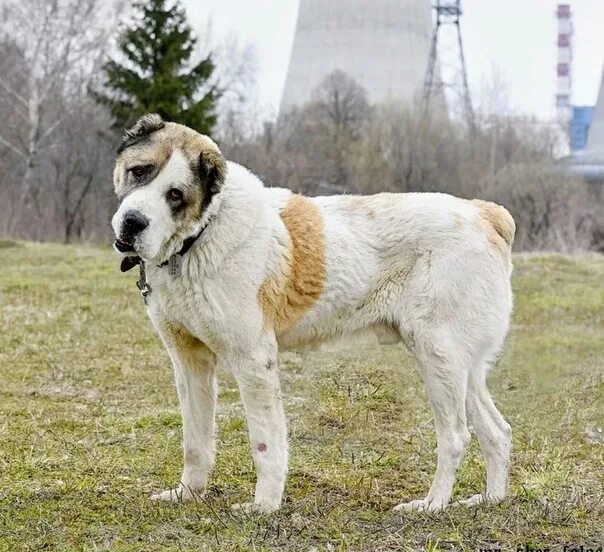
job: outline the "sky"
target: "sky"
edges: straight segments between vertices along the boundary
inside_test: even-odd
[[[487,95],[492,96],[492,90],[496,89],[506,110],[520,114],[530,114],[547,120],[554,116],[556,49],[557,26],[555,16],[557,0],[462,0],[463,16],[462,29],[470,89],[475,105],[485,105]],[[255,52],[257,68],[255,97],[258,105],[269,113],[276,113],[283,90],[295,28],[299,0],[183,0],[192,25],[200,34],[211,20],[213,39],[219,41],[235,37],[241,45],[251,45]],[[574,34],[573,39],[573,104],[578,105],[593,105],[596,101],[604,60],[604,0],[567,0],[573,13]]]

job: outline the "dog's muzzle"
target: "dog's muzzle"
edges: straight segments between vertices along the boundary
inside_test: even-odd
[[[115,240],[114,245],[117,250],[122,253],[131,253],[135,252],[133,245],[133,244],[129,243],[118,238],[118,239]]]
[[[121,227],[119,237],[116,238],[115,242],[115,246],[118,251],[122,253],[130,253],[135,252],[134,245],[135,238],[149,225],[149,219],[137,210],[131,210],[125,213]]]

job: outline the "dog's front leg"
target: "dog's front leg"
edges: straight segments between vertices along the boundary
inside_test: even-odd
[[[234,509],[242,509],[249,512],[272,512],[280,507],[286,478],[288,457],[287,429],[277,369],[276,346],[275,351],[270,353],[262,352],[247,357],[235,356],[229,359],[232,371],[237,381],[246,413],[252,453],[257,475],[257,479],[254,502],[250,504],[235,505]]]
[[[215,356],[200,342],[192,338],[187,341],[172,339],[172,335],[161,333],[173,363],[183,425],[183,439],[184,467],[179,485],[175,488],[152,495],[151,499],[168,501],[191,500],[201,497],[206,488],[209,476],[214,464],[216,451],[215,442],[215,413],[217,392],[215,378]]]

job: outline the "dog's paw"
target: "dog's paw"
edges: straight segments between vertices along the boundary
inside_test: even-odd
[[[239,503],[232,505],[231,510],[235,513],[256,514],[268,514],[277,511],[280,507],[276,505],[265,504],[261,503],[250,503]]]
[[[408,511],[429,512],[434,512],[443,511],[447,506],[446,502],[435,500],[419,499],[399,504],[392,509],[396,512]]]
[[[176,488],[167,490],[150,495],[150,500],[164,502],[173,502],[192,501],[202,499],[204,492],[202,489],[197,491],[181,485]]]
[[[466,499],[459,500],[454,503],[455,505],[459,505],[467,507],[474,507],[483,504],[497,504],[501,502],[504,498],[503,497],[486,495],[487,494],[476,494]]]

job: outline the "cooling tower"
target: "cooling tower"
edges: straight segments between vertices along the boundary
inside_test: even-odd
[[[374,104],[389,100],[410,102],[421,92],[428,61],[432,28],[431,0],[300,0],[297,25],[284,92],[281,104],[282,109],[309,101],[313,91],[329,73],[335,70],[341,70],[349,74],[367,91],[369,101]]]
[[[589,131],[587,145],[587,150],[593,152],[597,152],[604,158],[604,70],[602,71],[602,78],[597,103],[595,108],[592,122]]]
[[[571,156],[565,160],[566,168],[575,174],[583,177],[588,183],[592,184],[596,198],[602,198],[604,194],[604,79],[604,69],[597,102],[594,111],[592,121],[588,131],[586,149],[576,152]]]

